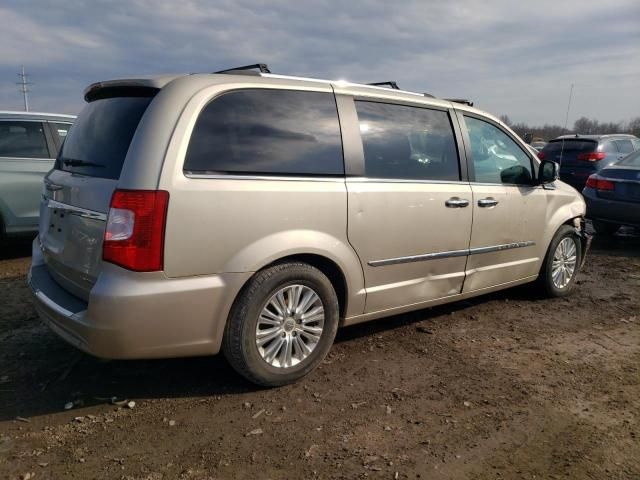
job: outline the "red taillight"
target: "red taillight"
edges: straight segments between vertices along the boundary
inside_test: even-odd
[[[605,152],[592,152],[590,153],[582,153],[577,156],[578,161],[579,160],[588,161],[598,161],[602,160],[607,157]]]
[[[586,183],[586,187],[591,188],[602,191],[611,191],[615,189],[615,183],[609,180],[602,179],[594,174],[588,178]]]
[[[545,154],[543,151],[541,151],[537,153],[537,156],[540,160],[544,160],[546,155]]]
[[[116,190],[112,196],[103,245],[103,260],[113,263],[134,271],[157,271],[163,269],[163,258],[165,225],[169,194],[165,191],[123,190]]]

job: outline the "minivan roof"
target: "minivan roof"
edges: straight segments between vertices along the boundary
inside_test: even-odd
[[[481,114],[499,123],[504,124],[498,118],[481,110],[464,103],[453,102],[445,99],[440,99],[417,92],[389,88],[381,86],[355,83],[343,80],[331,80],[266,73],[261,73],[249,76],[240,74],[232,70],[228,73],[202,73],[192,74],[145,76],[116,79],[94,83],[86,88],[84,94],[85,100],[95,96],[99,90],[106,89],[131,87],[136,88],[142,88],[161,89],[173,82],[186,83],[193,82],[194,93],[202,88],[204,82],[212,85],[245,83],[272,85],[309,86],[317,83],[333,87],[336,93],[344,93],[354,95],[371,96],[383,99],[400,100],[457,109]]]

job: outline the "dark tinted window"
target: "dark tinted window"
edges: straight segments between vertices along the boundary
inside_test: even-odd
[[[630,153],[634,151],[634,147],[631,141],[632,140],[616,140],[615,142],[618,149],[620,153]]]
[[[363,143],[365,160],[365,173],[368,177],[377,178],[430,180],[460,180],[458,158],[454,134],[447,112],[416,107],[361,101],[357,101],[356,106]]]
[[[185,171],[193,172],[322,175],[335,175],[344,174],[341,139],[335,99],[332,93],[280,90],[253,89],[227,93],[208,104],[198,118],[189,144],[184,167]]]
[[[554,153],[562,151],[567,152],[593,152],[597,146],[597,141],[588,140],[568,139],[564,140],[551,140],[543,149],[544,152]]]
[[[533,178],[531,157],[521,149],[519,145],[504,132],[493,124],[474,118],[465,116],[465,121],[468,131],[471,144],[471,150],[476,182],[487,183],[520,184],[531,184]]]
[[[14,121],[0,121],[0,157],[39,158],[50,158],[42,123],[40,122]]]
[[[105,178],[118,179],[130,144],[142,116],[152,99],[151,97],[115,97],[92,101],[85,106],[66,136],[56,167],[62,170],[92,176]]]

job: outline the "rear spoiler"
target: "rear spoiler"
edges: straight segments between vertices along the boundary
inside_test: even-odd
[[[93,83],[86,88],[84,92],[84,97],[85,101],[89,102],[103,98],[110,98],[119,96],[138,97],[150,97],[155,96],[160,89],[178,76],[169,76],[150,78],[126,79],[119,79]]]

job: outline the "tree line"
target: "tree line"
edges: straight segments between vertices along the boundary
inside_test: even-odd
[[[546,142],[563,134],[603,134],[626,133],[640,137],[640,117],[636,117],[627,122],[599,122],[598,120],[581,117],[575,121],[572,129],[567,129],[560,125],[546,124],[539,126],[530,126],[523,122],[513,123],[507,115],[503,115],[499,118],[523,139],[526,134],[531,134],[533,138],[543,138]]]

